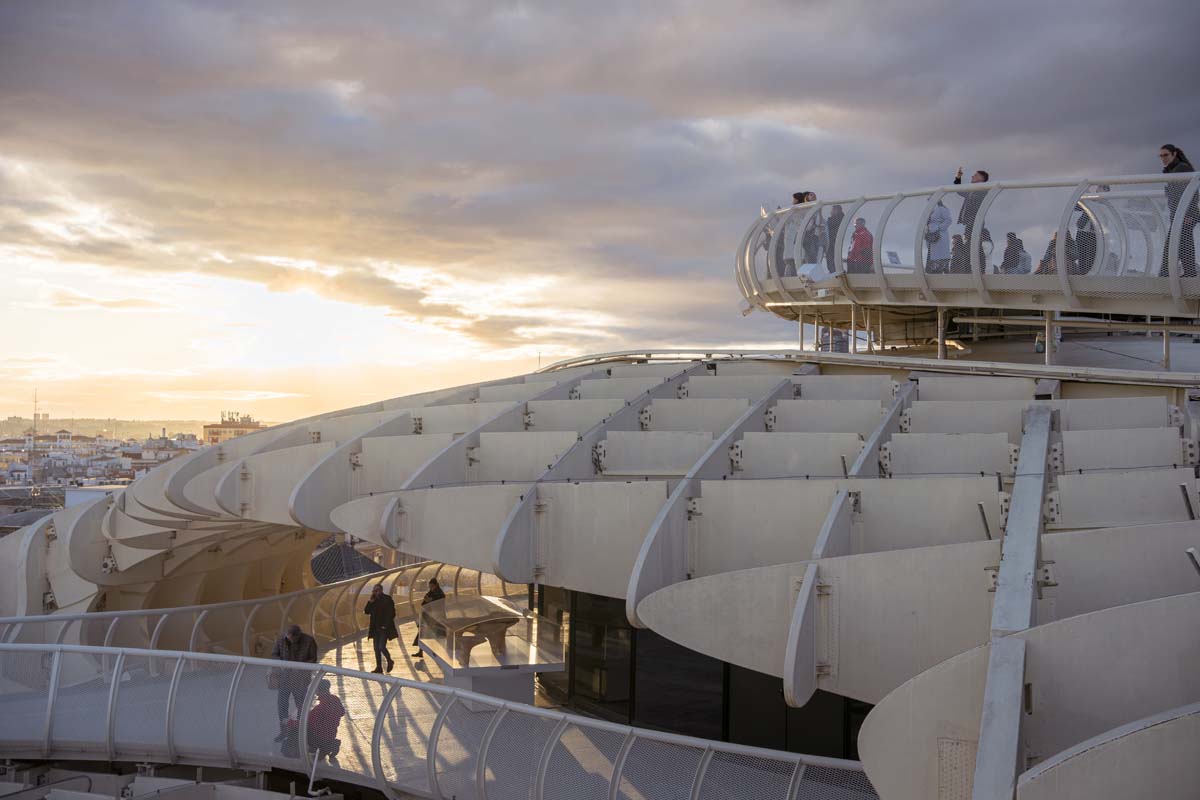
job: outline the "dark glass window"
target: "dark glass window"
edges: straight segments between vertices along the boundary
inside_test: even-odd
[[[623,600],[575,592],[571,642],[574,648],[571,661],[572,701],[582,709],[603,717],[624,722],[629,722],[631,693],[632,631],[625,616],[625,604]]]
[[[723,662],[698,653],[668,640],[650,630],[640,629],[636,631],[635,658],[634,724],[705,738],[718,739],[722,738]]]

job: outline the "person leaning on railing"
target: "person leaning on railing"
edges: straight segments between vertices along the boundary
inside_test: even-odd
[[[280,724],[280,731],[275,741],[282,741],[287,735],[286,722],[290,715],[289,699],[294,703],[299,717],[303,704],[310,675],[309,671],[304,671],[280,667],[272,669],[267,678],[269,687],[277,689],[277,713]],[[304,633],[299,625],[291,624],[288,628],[286,634],[277,640],[271,653],[272,658],[284,661],[310,663],[316,663],[318,659],[318,652],[315,638]]]
[[[1178,256],[1183,266],[1182,275],[1186,277],[1197,277],[1197,267],[1194,238],[1194,231],[1200,219],[1200,206],[1197,195],[1193,195],[1183,219]],[[1183,182],[1168,182],[1165,187],[1165,191],[1170,217],[1167,230],[1168,234],[1163,246],[1162,264],[1159,275],[1164,278],[1169,275],[1168,261],[1169,257],[1169,233],[1174,224],[1178,208],[1187,184]],[[1194,168],[1181,149],[1171,144],[1166,144],[1159,148],[1159,157],[1163,164],[1163,174],[1170,174],[1195,172]]]

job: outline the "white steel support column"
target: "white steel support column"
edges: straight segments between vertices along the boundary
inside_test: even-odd
[[[1011,634],[1026,630],[1036,624],[1036,604],[1043,505],[1047,483],[1047,463],[1054,410],[1043,405],[1027,408],[1010,509],[1004,534],[991,623],[991,639],[973,786],[973,800],[1011,800],[1018,775],[1022,768],[1018,761],[1024,687],[1024,641],[1010,638]]]
[[[946,345],[945,338],[946,316],[944,307],[939,306],[937,310],[937,358],[943,361],[946,357]]]
[[[850,328],[849,332],[850,336],[848,349],[851,354],[857,354],[858,350],[857,345],[857,304],[851,304],[850,311]]]
[[[1162,334],[1163,339],[1162,358],[1162,364],[1164,371],[1170,371],[1171,367],[1170,339],[1171,335],[1169,328],[1165,327]],[[1164,324],[1168,321],[1164,318]]]
[[[1054,345],[1054,339],[1053,335],[1054,331],[1052,312],[1047,311],[1044,315],[1045,322],[1044,325],[1044,361],[1047,366],[1053,365],[1054,361],[1053,351]]]

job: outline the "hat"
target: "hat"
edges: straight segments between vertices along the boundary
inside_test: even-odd
[[[290,636],[295,636],[301,634],[302,632],[301,626],[297,624],[291,624],[287,629],[287,634]]]

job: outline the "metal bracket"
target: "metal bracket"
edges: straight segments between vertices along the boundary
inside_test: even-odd
[[[594,471],[598,474],[603,474],[605,469],[606,449],[605,443],[603,440],[593,445],[591,455]]]
[[[349,454],[349,462],[352,469],[361,468],[363,465],[361,452]]]
[[[676,395],[677,399],[687,399],[689,394],[688,390],[688,386],[686,382],[679,384],[676,390]]]
[[[687,499],[687,515],[689,520],[703,515],[701,508],[701,497],[692,497]]]
[[[651,425],[651,413],[650,406],[648,405],[641,409],[638,416],[640,428],[643,430],[649,430]]]
[[[579,385],[572,387],[569,391],[568,398],[574,400],[581,399],[581,393]]]
[[[1001,523],[1002,527],[1006,528],[1011,504],[1011,494],[1004,492],[1000,492],[1000,507]]]
[[[910,409],[905,409],[901,414],[899,423],[900,431],[906,433],[910,431],[911,423]]]
[[[320,431],[311,431],[310,434],[311,440],[313,444],[321,443],[322,440]]]
[[[994,594],[997,590],[998,584],[999,565],[995,566],[989,566],[984,568],[985,573],[988,583],[988,587],[987,591]]]
[[[1197,463],[1197,444],[1194,440],[1184,439],[1181,442],[1181,452],[1183,463],[1193,465]]]
[[[744,470],[743,459],[744,455],[740,440],[729,446],[729,455],[731,471],[735,472]]]
[[[1060,500],[1058,491],[1047,492],[1043,508],[1043,517],[1045,524],[1057,524],[1060,520]]]
[[[888,478],[892,477],[891,466],[891,460],[890,443],[884,443],[880,445],[879,454],[880,467],[883,473],[884,477]]]
[[[479,446],[474,447],[466,447],[466,453],[467,465],[469,466],[480,463],[480,459],[478,458]]]
[[[776,408],[773,406],[764,413],[764,427],[767,432],[773,432],[775,429],[777,421],[777,417]]]
[[[527,430],[532,428],[535,426],[533,420],[533,412],[526,410],[523,415],[523,427]],[[577,388],[572,390],[573,395],[571,399],[578,399],[577,394]]]
[[[1047,463],[1049,471],[1061,474],[1064,470],[1064,459],[1063,446],[1061,442],[1057,442],[1051,446]]]
[[[423,432],[423,419],[418,416],[414,416],[410,419],[412,419],[413,430],[413,434],[418,435]]]

